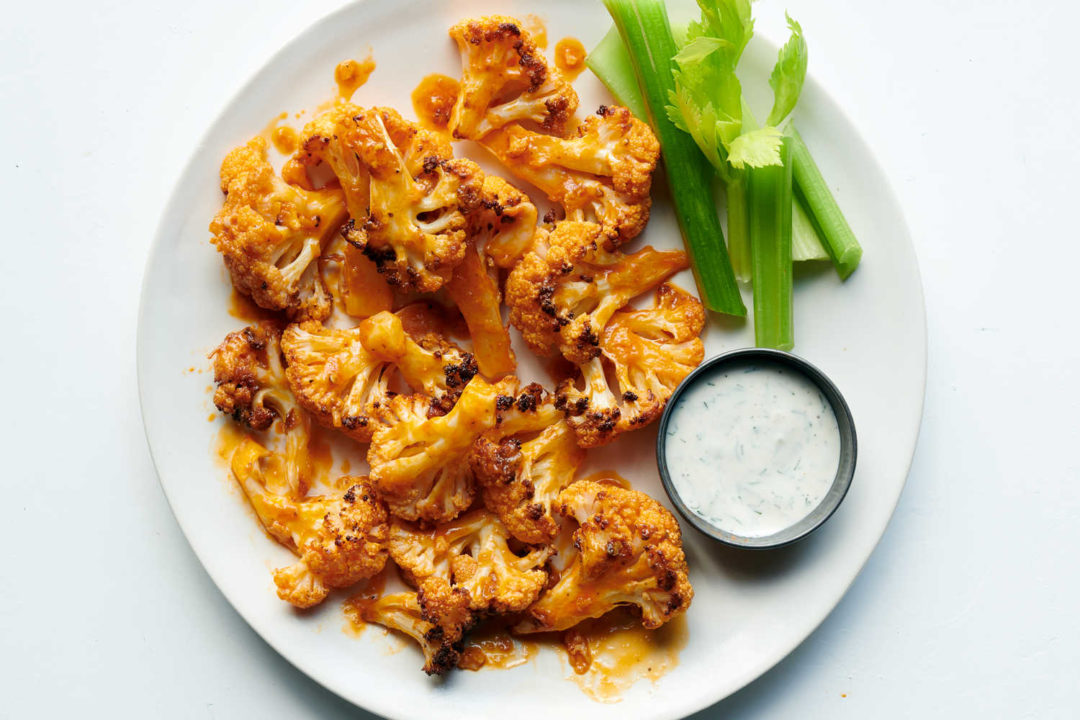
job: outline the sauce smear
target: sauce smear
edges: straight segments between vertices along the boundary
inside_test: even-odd
[[[474,630],[468,637],[459,662],[459,668],[476,672],[482,668],[491,669],[508,669],[524,664],[534,658],[539,650],[541,644],[531,639],[513,636],[507,627],[497,622],[490,622]]]
[[[296,151],[299,144],[299,135],[295,129],[287,126],[281,126],[274,129],[271,135],[271,141],[276,150],[281,153],[287,155],[291,154]]]
[[[586,481],[591,481],[613,485],[624,488],[630,489],[631,485],[629,481],[613,470],[602,470],[591,474],[580,479]]]
[[[545,21],[535,14],[526,14],[521,22],[522,29],[531,36],[532,39],[539,48],[546,49],[548,45],[547,31]]]
[[[678,656],[689,638],[684,614],[656,630],[642,628],[640,619],[627,609],[617,609],[598,619],[584,622],[564,633],[563,645],[574,673],[572,678],[589,697],[600,702],[616,702],[624,692],[642,678],[655,682],[678,664]]]
[[[458,96],[460,88],[458,81],[453,78],[436,73],[426,76],[413,91],[411,95],[412,104],[416,115],[422,126],[430,130],[441,132],[445,132]]]
[[[569,80],[576,78],[585,67],[585,62],[587,54],[583,44],[575,38],[567,37],[557,43],[555,49],[555,63],[560,72]]]
[[[365,84],[376,67],[373,59],[370,55],[362,61],[347,60],[340,63],[335,67],[334,77],[338,90],[338,98],[342,101],[349,101],[358,88]]]
[[[230,316],[249,323],[267,320],[277,319],[280,315],[276,312],[259,307],[252,299],[232,288],[227,310]]]

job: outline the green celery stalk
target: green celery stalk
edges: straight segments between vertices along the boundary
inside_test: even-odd
[[[751,279],[751,269],[750,246],[748,222],[747,189],[745,173],[733,173],[732,179],[726,184],[727,206],[728,249],[734,273],[740,282],[749,283]]]
[[[713,169],[690,136],[674,127],[665,109],[675,88],[671,59],[677,51],[664,4],[659,0],[603,0],[614,21],[627,51],[644,98],[649,120],[660,142],[673,202],[704,305],[711,310],[737,316],[745,316],[746,312],[725,246],[712,192]]]
[[[841,279],[846,279],[857,267],[862,255],[862,249],[804,142],[795,128],[791,126],[790,133],[796,196],[803,202],[822,239],[825,247]]]
[[[747,192],[753,285],[755,341],[757,346],[790,351],[794,345],[793,322],[792,206],[793,200],[793,180],[790,138],[784,137],[779,150],[782,165],[771,165],[747,169]]]
[[[824,248],[817,232],[801,200],[798,199],[797,188],[794,197],[792,217],[792,256],[794,262],[830,260],[828,253]]]
[[[596,75],[612,94],[618,103],[628,108],[636,117],[648,121],[648,115],[644,99],[639,88],[630,57],[624,47],[618,28],[613,25],[601,41],[587,54],[586,66]]]

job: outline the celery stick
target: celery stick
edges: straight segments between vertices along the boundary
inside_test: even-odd
[[[755,340],[758,347],[790,350],[794,346],[793,323],[792,208],[793,199],[791,149],[790,138],[784,137],[779,151],[782,164],[747,169],[747,191],[753,284]]]
[[[601,81],[611,93],[618,103],[630,109],[633,114],[640,119],[647,120],[647,112],[644,99],[641,94],[630,58],[624,46],[617,27],[613,25],[601,40],[587,56],[586,65]],[[685,44],[688,30],[686,24],[672,26],[671,30],[677,48]]]
[[[726,186],[727,202],[728,250],[734,272],[738,280],[743,283],[749,283],[751,279],[751,266],[746,183],[745,173],[735,173]]]
[[[792,217],[792,254],[794,262],[828,260],[830,258],[822,243],[810,217],[796,194],[794,197]]]
[[[862,256],[862,249],[801,137],[795,128],[791,126],[790,133],[796,194],[802,201],[820,233],[824,246],[841,278],[845,279],[855,270]]]
[[[611,93],[618,103],[628,108],[637,117],[647,121],[648,117],[644,99],[639,88],[631,60],[624,46],[617,27],[612,26],[604,37],[588,55],[586,59],[586,65],[601,81]]]
[[[806,209],[796,194],[794,198],[792,215],[793,229],[792,235],[793,249],[793,260],[796,262],[812,260],[826,260],[830,258],[822,245],[819,234],[808,215]],[[739,280],[744,283],[749,281],[749,238],[742,240],[742,248],[736,249],[740,242],[740,236],[732,228],[730,189],[729,187],[728,244],[734,270]],[[743,129],[749,131],[760,127],[745,100],[742,104]],[[743,191],[743,201],[745,204],[745,191]]]
[[[690,136],[677,129],[670,120],[665,109],[675,88],[671,59],[677,52],[664,4],[659,0],[604,0],[605,5],[615,22],[629,56],[644,97],[649,120],[660,142],[672,199],[704,304],[711,310],[744,317],[746,312],[725,246],[712,192],[713,169]]]

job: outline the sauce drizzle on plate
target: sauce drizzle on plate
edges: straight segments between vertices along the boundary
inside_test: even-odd
[[[421,125],[430,130],[441,132],[446,132],[453,108],[457,100],[460,88],[459,82],[450,76],[434,73],[424,77],[410,95],[414,111]]]
[[[587,53],[582,43],[575,38],[567,37],[560,40],[555,46],[555,63],[560,72],[569,80],[575,79],[585,67]]]
[[[365,84],[376,67],[374,59],[370,55],[361,61],[351,60],[343,61],[336,66],[334,76],[338,91],[338,98],[343,101],[349,101],[358,88]]]

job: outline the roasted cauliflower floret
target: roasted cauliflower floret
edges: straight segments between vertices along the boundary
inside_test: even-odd
[[[570,362],[582,364],[599,355],[599,339],[612,315],[636,296],[654,287],[663,280],[688,266],[685,253],[678,251],[661,252],[648,247],[629,255],[617,251],[608,253],[599,246],[600,232],[596,224],[564,221],[557,224],[552,232],[538,231],[541,241],[536,249],[525,256],[509,275],[506,286],[506,303],[510,308],[510,322],[521,331],[530,348],[539,355],[550,355],[557,347]]]
[[[517,436],[503,438],[500,442],[484,436],[477,440],[471,460],[473,469],[486,508],[497,514],[510,533],[521,542],[532,544],[550,544],[558,534],[559,524],[552,510],[558,494],[571,483],[584,457],[584,451],[578,446],[573,431],[561,418],[534,437],[523,441]]]
[[[466,593],[469,610],[478,617],[488,613],[521,612],[534,602],[547,581],[547,574],[543,567],[551,551],[545,548],[529,549],[518,554],[508,544],[511,535],[495,515],[483,510],[476,510],[450,523],[426,531],[396,520],[392,523],[388,548],[394,561],[419,588],[422,604]]]
[[[376,411],[389,397],[388,376],[391,371],[389,360],[364,348],[360,329],[332,329],[313,322],[287,326],[281,341],[287,363],[286,373],[289,385],[301,404],[324,426],[340,429],[358,441],[365,442],[371,440]]]
[[[382,596],[372,601],[354,604],[360,618],[366,622],[375,623],[407,635],[419,644],[425,659],[423,670],[430,675],[443,674],[456,667],[463,647],[462,639],[463,630],[452,623],[440,624],[438,618],[432,620],[426,619],[416,592],[402,592]]]
[[[475,494],[474,481],[466,458],[472,444],[480,434],[494,426],[499,388],[478,377],[473,377],[449,414],[431,417],[415,397],[396,396],[382,419],[383,423],[374,434],[368,454],[372,477],[392,513],[405,519],[432,522],[445,522],[464,512],[472,503]]]
[[[524,194],[500,178],[488,174],[484,180],[481,204],[470,216],[468,226],[469,240],[463,262],[455,268],[453,276],[446,286],[446,293],[460,311],[468,327],[479,368],[488,378],[497,378],[515,370],[516,362],[507,326],[503,320],[498,267],[511,268],[531,244],[536,227],[537,209]]]
[[[289,394],[280,355],[281,326],[271,321],[264,321],[228,334],[224,340],[210,355],[213,361],[216,388],[214,396],[215,407],[241,424],[256,430],[265,430],[277,418],[284,420],[287,413],[295,404]]]
[[[386,564],[387,514],[367,479],[362,477],[344,478],[341,483],[349,488],[340,496],[320,496],[296,500],[272,493],[267,488],[266,474],[273,465],[270,452],[254,441],[246,440],[234,453],[231,463],[232,471],[269,534],[299,557],[295,564],[273,571],[279,597],[300,608],[308,608],[320,603],[332,589],[346,587],[380,572]]]
[[[380,416],[380,428],[375,432],[368,454],[371,475],[393,515],[408,520],[436,523],[449,521],[469,508],[475,497],[475,484],[468,458],[475,440],[484,432],[512,432],[538,412],[535,399],[538,386],[528,386],[515,396],[517,380],[511,376],[491,385],[477,375],[469,383],[451,410],[444,415],[436,408],[431,408],[424,396],[396,396]],[[550,406],[547,413],[556,412]]]
[[[376,356],[393,363],[407,384],[414,390],[430,397],[430,405],[444,411],[449,411],[467,384],[477,372],[477,362],[472,355],[437,333],[426,333],[415,339],[405,330],[402,320],[395,314],[382,312],[360,323],[356,330],[365,348]]]
[[[657,289],[653,307],[640,310],[623,309],[613,315],[600,340],[601,355],[580,366],[582,383],[570,377],[560,383],[556,396],[557,406],[566,412],[567,420],[584,448],[607,444],[620,433],[640,428],[659,417],[676,387],[704,359],[704,346],[699,336],[705,324],[705,310],[696,298],[670,284],[664,284]]]
[[[370,177],[367,167],[356,150],[367,139],[361,136],[363,129],[353,119],[365,112],[362,108],[351,103],[340,103],[313,118],[303,129],[301,147],[292,159],[303,167],[314,168],[323,163],[328,166],[338,181],[345,197],[348,213],[354,219],[363,218],[368,214]]]
[[[486,175],[483,182],[480,205],[470,217],[469,231],[471,237],[476,239],[478,245],[498,268],[511,269],[532,244],[537,222],[537,209],[526,194],[496,175]]]
[[[330,300],[318,274],[316,261],[325,242],[346,218],[346,207],[339,189],[305,190],[287,183],[277,175],[267,159],[266,141],[258,137],[226,155],[221,167],[221,188],[225,195],[224,205],[211,222],[212,241],[222,254],[234,286],[264,308],[287,311],[295,319],[323,319],[330,314]]]
[[[560,494],[558,500],[559,512],[566,518],[576,520],[579,526],[573,533],[573,559],[557,580],[528,611],[529,618],[518,626],[517,631],[525,632],[565,630],[588,618],[596,618],[621,605],[634,605],[640,609],[643,626],[655,629],[687,609],[693,597],[678,524],[672,515],[657,502],[643,493],[589,480],[583,480],[571,485]]]
[[[277,419],[285,436],[285,456],[286,462],[285,487],[272,487],[274,492],[290,492],[294,497],[306,494],[310,473],[308,449],[310,436],[309,421],[290,390],[281,358],[281,329],[275,321],[264,321],[228,334],[223,342],[210,355],[213,360],[215,387],[214,402],[216,407],[240,424],[255,430],[268,430]]]
[[[515,18],[495,15],[462,21],[450,28],[450,34],[458,44],[463,68],[458,99],[452,112],[449,126],[455,137],[478,140],[491,131],[513,122],[532,122],[548,133],[561,134],[578,105],[577,95],[567,81],[549,67],[542,53]]]
[[[498,378],[516,369],[516,361],[507,327],[503,321],[501,299],[496,268],[489,265],[488,259],[478,248],[474,239],[470,239],[463,262],[455,268],[454,275],[446,286],[446,294],[456,305],[468,327],[479,369],[489,378]]]
[[[467,216],[479,202],[483,174],[474,162],[463,159],[453,159],[448,141],[406,121],[394,109],[374,108],[342,121],[348,127],[328,143],[349,142],[342,152],[352,152],[369,173],[368,213],[362,217],[352,217],[343,230],[346,239],[372,259],[390,284],[423,292],[435,292],[448,280],[465,251]]]
[[[573,137],[565,138],[536,133],[517,125],[509,125],[486,136],[480,143],[491,152],[516,176],[533,184],[546,193],[550,200],[562,206],[568,220],[595,222],[603,228],[604,244],[607,249],[613,249],[635,237],[644,229],[649,215],[651,179],[659,158],[659,143],[647,124],[635,118],[624,107],[602,106],[596,116],[590,117],[578,126]]]
[[[503,388],[512,390],[512,394],[500,394],[496,400],[496,426],[485,433],[486,437],[493,440],[499,440],[507,436],[525,433],[537,432],[556,422],[560,415],[555,405],[554,398],[540,383],[533,383],[517,388],[517,378],[512,378],[502,384]]]

